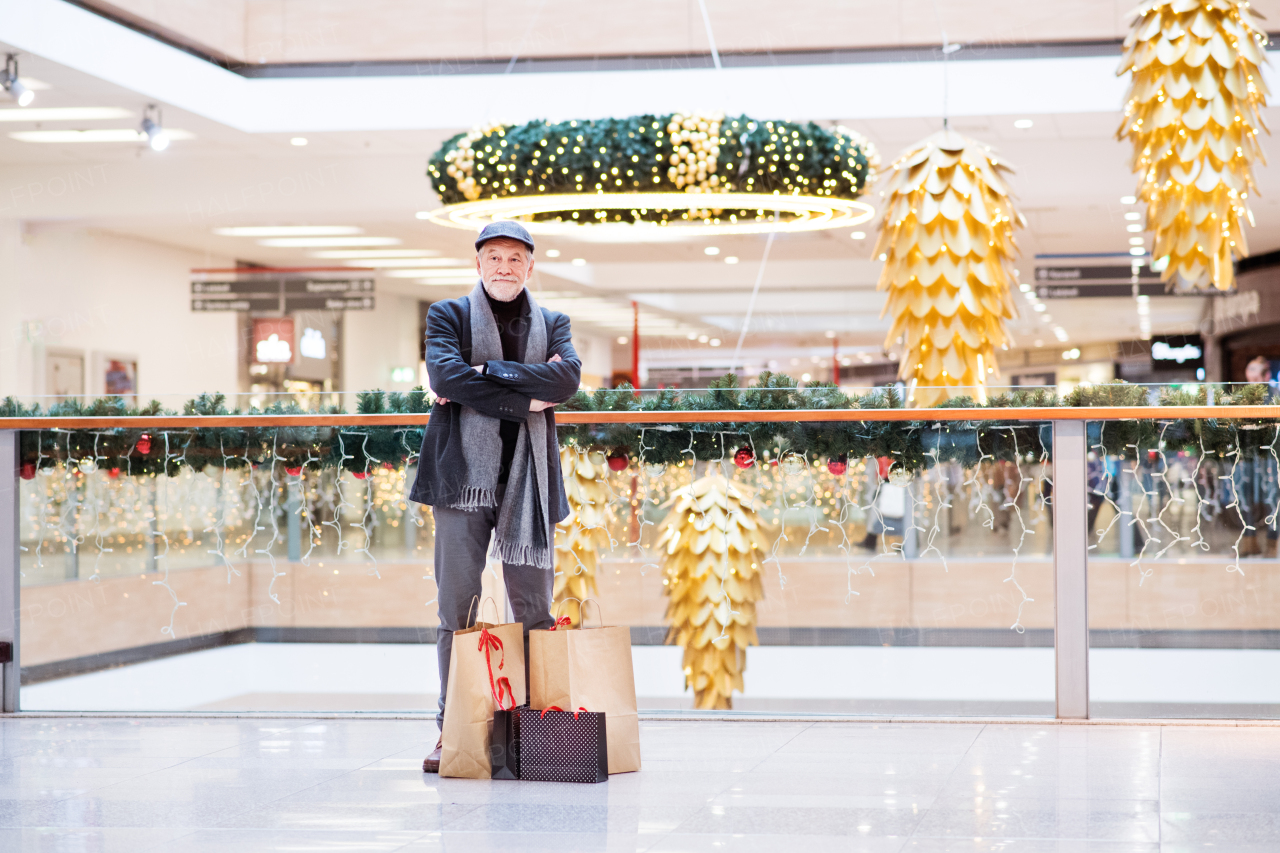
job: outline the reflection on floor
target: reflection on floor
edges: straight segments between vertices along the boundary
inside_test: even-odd
[[[438,678],[435,646],[426,644],[250,643],[181,655],[23,687],[20,699],[23,710],[161,711],[194,710],[239,711],[402,711],[434,709]],[[1032,716],[1053,714],[1053,649],[1043,648],[768,646],[749,650],[745,696],[735,697],[735,710],[755,712],[946,716]],[[1280,651],[1212,649],[1094,649],[1090,656],[1093,715],[1132,718],[1188,716],[1251,718],[1280,716]],[[633,657],[640,706],[648,710],[690,708],[690,695],[683,690],[680,649],[668,646],[635,646]]]
[[[1280,727],[1153,727],[1038,725],[706,722],[642,722],[643,770],[593,785],[451,779],[421,773],[421,759],[436,739],[431,723],[387,720],[107,719],[0,719],[1,849],[187,853],[325,850],[378,851],[646,851],[874,851],[878,853],[1005,850],[1152,853],[1161,850],[1273,851],[1280,848]]]

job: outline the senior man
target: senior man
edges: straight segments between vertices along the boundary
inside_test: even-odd
[[[427,369],[436,399],[422,445],[418,472],[410,498],[433,507],[435,523],[434,570],[439,618],[437,645],[440,679],[438,724],[442,730],[454,630],[464,628],[473,598],[481,594],[481,580],[492,536],[494,554],[502,561],[507,594],[515,619],[523,623],[527,659],[529,630],[549,628],[553,583],[554,526],[569,513],[562,482],[553,406],[570,398],[580,385],[580,361],[572,342],[568,316],[538,306],[525,285],[534,267],[534,243],[527,230],[516,222],[501,221],[488,224],[476,239],[478,283],[468,297],[433,303],[427,317]],[[424,772],[439,772],[442,743],[424,760]]]

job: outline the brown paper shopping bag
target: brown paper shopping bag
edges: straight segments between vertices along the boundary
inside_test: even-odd
[[[439,771],[441,776],[472,778],[491,778],[491,734],[494,709],[498,707],[510,709],[523,702],[526,692],[523,631],[522,623],[496,624],[482,622],[454,633],[446,695],[446,704],[442,734],[442,753]]]
[[[540,710],[554,706],[571,709],[584,708],[605,713],[609,774],[637,771],[641,768],[637,707],[629,628],[621,626],[571,629],[562,618],[551,630],[530,631],[530,707]]]

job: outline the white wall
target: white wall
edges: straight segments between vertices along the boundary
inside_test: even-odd
[[[417,384],[419,322],[418,317],[418,299],[382,291],[376,294],[374,311],[349,311],[345,313],[342,358],[343,369],[342,390],[348,392],[343,405],[350,411],[355,411],[355,393],[363,390],[380,389],[391,391],[408,391]],[[407,382],[391,382],[392,369],[409,366],[414,372],[414,380]]]
[[[608,336],[576,332],[573,336],[573,344],[582,362],[583,383],[593,389],[606,386],[612,374],[612,355],[613,339]]]
[[[25,397],[42,394],[44,353],[51,348],[83,352],[87,372],[93,369],[94,353],[131,354],[138,358],[138,391],[143,403],[154,397],[170,408],[203,391],[237,391],[235,317],[231,314],[196,314],[190,310],[189,269],[212,264],[208,255],[67,224],[33,224],[11,219],[0,221],[0,361],[0,395],[17,394]],[[229,266],[230,259],[213,259],[212,265]],[[95,390],[92,376],[86,383],[86,392]]]

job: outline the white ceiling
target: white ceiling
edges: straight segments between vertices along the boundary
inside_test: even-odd
[[[426,159],[448,135],[487,119],[591,114],[615,104],[669,110],[717,93],[753,114],[838,122],[867,134],[886,161],[941,125],[937,63],[896,63],[892,68],[800,69],[821,80],[790,78],[777,69],[740,69],[765,76],[679,79],[644,73],[620,88],[617,73],[523,74],[517,95],[494,100],[502,79],[425,81],[226,80],[221,70],[54,0],[33,0],[4,6],[67,18],[135,49],[124,61],[97,42],[54,34],[38,16],[0,16],[0,36],[22,51],[22,74],[50,85],[39,93],[38,106],[122,107],[131,119],[72,123],[76,127],[133,127],[150,99],[158,98],[167,125],[195,134],[160,154],[134,144],[38,145],[7,138],[10,131],[36,128],[23,122],[0,124],[0,217],[24,218],[34,228],[97,227],[193,250],[210,258],[231,257],[278,265],[321,263],[304,250],[261,247],[252,239],[215,235],[217,226],[272,224],[356,225],[366,234],[396,238],[402,246],[465,259],[472,254],[468,235],[416,220],[415,213],[438,205],[424,174]],[[1029,226],[1020,235],[1022,279],[1030,281],[1035,253],[1125,253],[1129,246],[1120,197],[1134,191],[1127,146],[1113,139],[1120,118],[1114,58],[1086,60],[1006,60],[952,64],[950,127],[994,145],[1017,170],[1014,189]],[[761,236],[644,245],[542,241],[561,257],[539,256],[541,290],[606,301],[614,313],[578,302],[603,333],[623,335],[632,299],[643,307],[646,338],[670,333],[672,348],[689,354],[688,331],[735,342],[765,246]],[[869,259],[873,239],[854,241],[843,231],[778,237],[763,276],[747,347],[824,347],[826,331],[837,331],[842,346],[876,348],[883,342],[877,263]],[[1052,301],[1046,314],[1068,331],[1072,344],[1136,338],[1139,321],[1131,299]],[[1262,166],[1251,243],[1254,253],[1280,248],[1280,175]],[[1203,298],[1161,297],[1150,301],[1154,332],[1193,331],[1206,309]],[[1018,346],[1056,345],[1046,323],[1020,299],[1022,317],[1011,324]],[[431,299],[459,295],[466,285],[431,286],[383,275],[379,288]],[[1013,120],[1030,117],[1031,129],[1015,130]],[[1280,125],[1280,110],[1266,110],[1268,123]],[[712,242],[722,251],[713,258],[702,252]],[[34,43],[57,57],[26,51]],[[308,138],[305,148],[289,144],[298,135]],[[252,94],[227,93],[244,83]],[[155,56],[169,64],[158,74]]]

